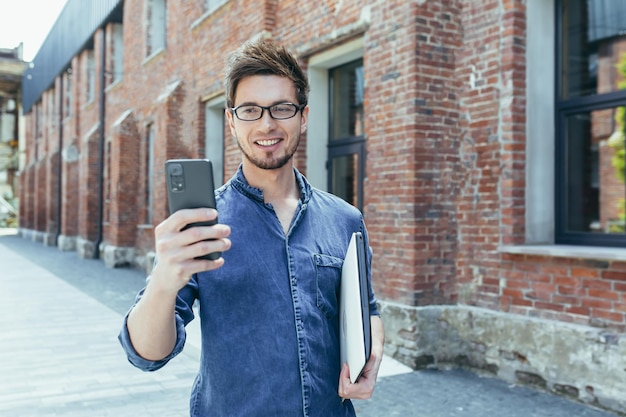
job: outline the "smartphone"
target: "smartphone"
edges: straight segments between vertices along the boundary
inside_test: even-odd
[[[165,165],[167,188],[168,201],[170,214],[182,209],[201,208],[216,208],[212,163],[206,159],[175,159],[166,161]],[[212,225],[217,223],[217,219],[213,221],[192,223],[182,228],[185,230],[190,227]],[[216,260],[221,256],[221,252],[215,252],[195,258],[200,259]]]

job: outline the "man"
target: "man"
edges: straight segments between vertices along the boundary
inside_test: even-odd
[[[312,187],[292,164],[301,135],[306,131],[309,110],[307,102],[309,88],[306,76],[292,55],[284,48],[265,40],[247,43],[231,55],[226,75],[227,116],[231,132],[236,137],[243,156],[239,170],[229,182],[216,191],[217,211],[212,209],[181,210],[172,215],[155,228],[157,263],[137,303],[130,311],[119,337],[131,363],[144,370],[157,370],[182,350],[185,339],[185,325],[194,318],[192,304],[199,299],[202,337],[202,351],[200,369],[195,381],[190,402],[190,415],[195,416],[355,416],[350,399],[366,399],[372,395],[383,353],[384,332],[373,294],[370,290],[370,312],[372,316],[372,354],[359,382],[351,384],[348,367],[339,363],[338,293],[342,260],[353,232],[360,231],[368,238],[361,212],[342,200]],[[214,226],[196,227],[181,231],[187,223],[215,220],[218,211],[220,223]],[[222,257],[214,261],[193,259],[201,254],[222,251]]]

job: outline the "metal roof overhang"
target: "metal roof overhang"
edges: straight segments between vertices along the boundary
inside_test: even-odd
[[[67,69],[70,65],[72,58],[93,43],[93,35],[101,27],[111,22],[123,22],[123,0],[68,0],[66,4],[33,60],[22,76],[22,100],[23,110],[25,114],[30,112],[34,104],[38,102],[45,91],[52,86],[57,76]]]

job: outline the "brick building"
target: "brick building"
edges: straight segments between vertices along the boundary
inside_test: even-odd
[[[220,183],[231,176],[240,162],[239,150],[224,125],[223,68],[226,54],[248,39],[267,36],[288,45],[307,69],[311,85],[309,129],[297,154],[296,165],[318,187],[338,194],[364,211],[374,254],[374,282],[388,334],[387,353],[416,368],[445,362],[480,368],[508,380],[535,384],[611,409],[626,411],[626,260],[623,205],[624,182],[618,173],[624,147],[623,107],[626,103],[620,68],[626,5],[606,0],[411,0],[322,1],[246,0],[168,2],[164,0],[70,0],[24,78],[27,149],[27,167],[21,172],[20,225],[22,235],[88,257],[100,257],[110,267],[130,265],[149,269],[153,250],[153,229],[167,214],[163,167],[166,158],[207,157],[214,161]]]
[[[13,48],[0,48],[0,227],[15,226],[17,218],[17,212],[14,206],[18,194],[16,174],[19,170],[24,143],[20,126],[21,104],[21,81],[26,65],[22,58],[23,44]]]

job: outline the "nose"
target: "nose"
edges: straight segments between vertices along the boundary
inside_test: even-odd
[[[259,119],[260,124],[268,129],[272,129],[276,124],[276,120],[271,117],[269,109],[264,109],[261,119]]]

